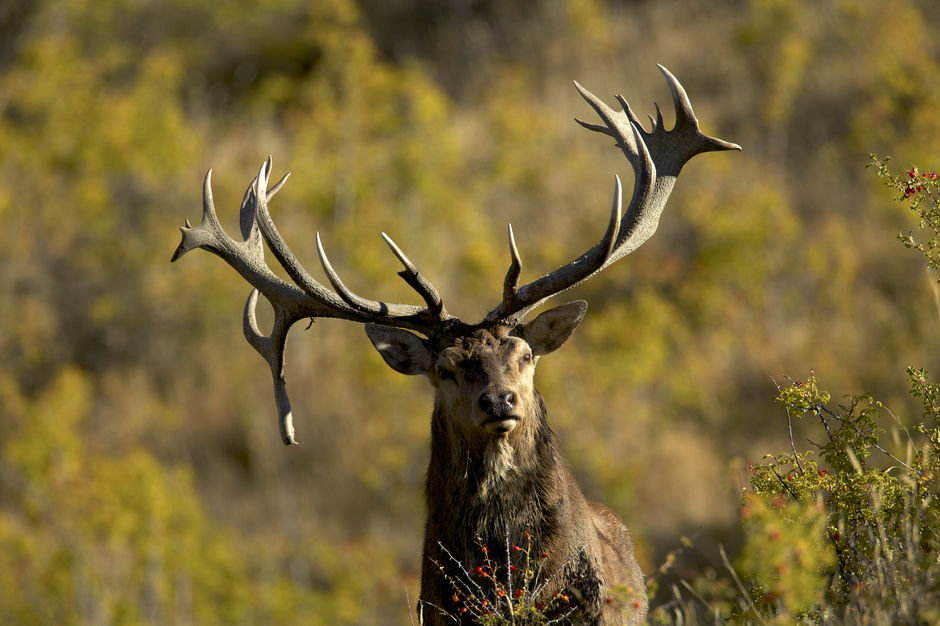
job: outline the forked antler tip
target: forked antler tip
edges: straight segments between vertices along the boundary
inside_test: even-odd
[[[676,110],[676,127],[688,124],[704,141],[697,152],[735,150],[742,150],[740,145],[717,138],[706,135],[699,130],[699,122],[694,113],[688,94],[678,79],[663,64],[656,64],[664,76],[672,94]]]

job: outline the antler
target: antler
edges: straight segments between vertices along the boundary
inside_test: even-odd
[[[216,215],[211,188],[211,169],[204,180],[202,222],[194,229],[188,222],[181,228],[182,239],[170,261],[175,261],[193,248],[203,248],[222,258],[254,287],[246,302],[243,319],[243,328],[246,339],[270,365],[282,439],[288,445],[295,443],[291,410],[284,377],[284,349],[289,328],[300,319],[322,317],[345,319],[361,323],[370,322],[410,329],[429,335],[446,321],[455,319],[446,312],[439,294],[391,239],[383,233],[383,238],[404,267],[398,274],[425,300],[425,307],[387,303],[359,297],[345,286],[327,258],[318,233],[317,248],[319,259],[333,289],[329,289],[312,278],[289,248],[273,223],[268,210],[268,202],[282,187],[289,175],[282,177],[271,189],[267,188],[272,161],[269,156],[246,190],[241,206],[240,224],[243,241],[234,241],[222,228]],[[259,292],[267,298],[274,311],[275,318],[271,335],[265,335],[259,330],[256,318],[256,306]],[[263,239],[295,285],[286,282],[273,273],[265,261]]]
[[[532,282],[519,286],[518,281],[521,270],[521,262],[511,225],[508,230],[511,264],[506,276],[502,302],[485,317],[488,322],[519,323],[527,313],[546,299],[581,283],[639,247],[656,231],[661,214],[683,165],[696,155],[707,151],[740,150],[740,146],[702,133],[685,90],[676,78],[663,66],[659,66],[672,93],[676,114],[676,124],[671,131],[665,130],[660,109],[656,104],[657,118],[651,119],[651,130],[647,133],[623,96],[615,96],[623,109],[616,112],[575,81],[575,87],[600,117],[604,124],[592,124],[576,119],[585,128],[613,137],[634,169],[635,181],[633,195],[626,213],[621,217],[622,188],[619,177],[615,177],[614,198],[608,227],[602,239],[589,250],[570,263]]]
[[[397,273],[421,296],[426,306],[387,303],[360,297],[345,286],[326,256],[318,233],[316,239],[318,256],[332,290],[313,279],[286,244],[269,215],[268,202],[281,189],[289,174],[267,189],[272,160],[269,156],[246,190],[240,209],[240,227],[243,241],[236,241],[227,235],[216,216],[211,187],[211,169],[204,181],[202,222],[194,229],[187,220],[172,262],[196,247],[215,253],[235,269],[254,287],[246,302],[243,318],[244,337],[270,365],[282,439],[287,444],[296,444],[284,375],[284,351],[287,335],[293,323],[305,318],[325,317],[411,329],[433,338],[466,325],[446,312],[440,295],[387,235],[381,235],[405,269]],[[518,285],[522,265],[511,226],[509,232],[511,263],[505,279],[502,301],[480,324],[518,324],[529,311],[548,298],[578,284],[639,247],[657,230],[659,218],[682,166],[695,155],[706,151],[741,150],[738,145],[702,134],[685,90],[672,74],[659,65],[670,88],[676,111],[676,125],[670,132],[664,129],[660,107],[648,133],[621,95],[616,97],[623,110],[615,111],[575,82],[576,88],[597,113],[604,124],[590,124],[576,119],[583,127],[613,137],[636,172],[632,199],[625,215],[621,213],[621,181],[616,177],[613,206],[605,235],[595,246],[567,265],[523,286]],[[259,292],[271,303],[275,317],[272,332],[265,336],[257,325],[256,308]],[[294,284],[282,280],[265,264],[264,241]]]

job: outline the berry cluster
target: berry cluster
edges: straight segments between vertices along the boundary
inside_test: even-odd
[[[904,198],[909,198],[919,192],[924,191],[924,183],[930,181],[936,181],[939,175],[935,172],[925,173],[921,174],[916,167],[906,171],[910,179],[903,191]]]

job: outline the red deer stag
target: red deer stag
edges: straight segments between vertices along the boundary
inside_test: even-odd
[[[615,513],[584,498],[562,457],[533,378],[538,357],[558,349],[583,319],[587,306],[583,300],[548,309],[526,324],[525,316],[550,297],[579,284],[636,249],[652,235],[682,166],[697,153],[741,149],[738,145],[702,134],[685,90],[671,73],[661,67],[675,104],[676,124],[667,132],[659,108],[648,133],[622,96],[616,96],[623,110],[614,110],[576,83],[578,91],[599,116],[603,124],[578,123],[613,138],[633,167],[636,182],[628,209],[621,215],[621,182],[616,178],[612,210],[605,234],[598,243],[570,263],[527,284],[519,285],[521,260],[509,227],[510,263],[499,304],[479,323],[467,324],[447,312],[438,293],[393,241],[382,235],[404,268],[399,274],[421,297],[424,306],[387,303],[359,297],[346,287],[332,267],[317,236],[317,253],[332,290],[315,280],[300,264],[271,220],[267,203],[281,188],[287,176],[268,189],[271,160],[265,162],[243,196],[240,219],[243,242],[230,238],[218,223],[208,173],[205,179],[202,223],[196,228],[187,225],[173,259],[201,246],[225,260],[254,287],[244,309],[244,335],[271,367],[281,435],[286,444],[295,443],[290,406],[283,377],[285,340],[290,327],[303,318],[332,317],[362,323],[375,348],[392,368],[407,375],[425,374],[436,392],[431,424],[431,451],[426,483],[427,514],[419,611],[425,624],[470,622],[487,610],[508,610],[514,602],[527,601],[561,623],[642,623],[647,613],[644,583],[628,528]],[[255,311],[259,291],[274,309],[273,331],[265,336],[257,326]],[[295,284],[279,279],[264,262],[263,240]],[[488,557],[492,555],[506,553],[505,560]]]

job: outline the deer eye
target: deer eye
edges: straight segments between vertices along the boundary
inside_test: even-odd
[[[449,368],[443,367],[437,367],[437,375],[440,381],[454,380],[456,376],[455,372]]]
[[[532,354],[528,352],[522,356],[521,361],[525,364],[529,364],[532,360]]]

